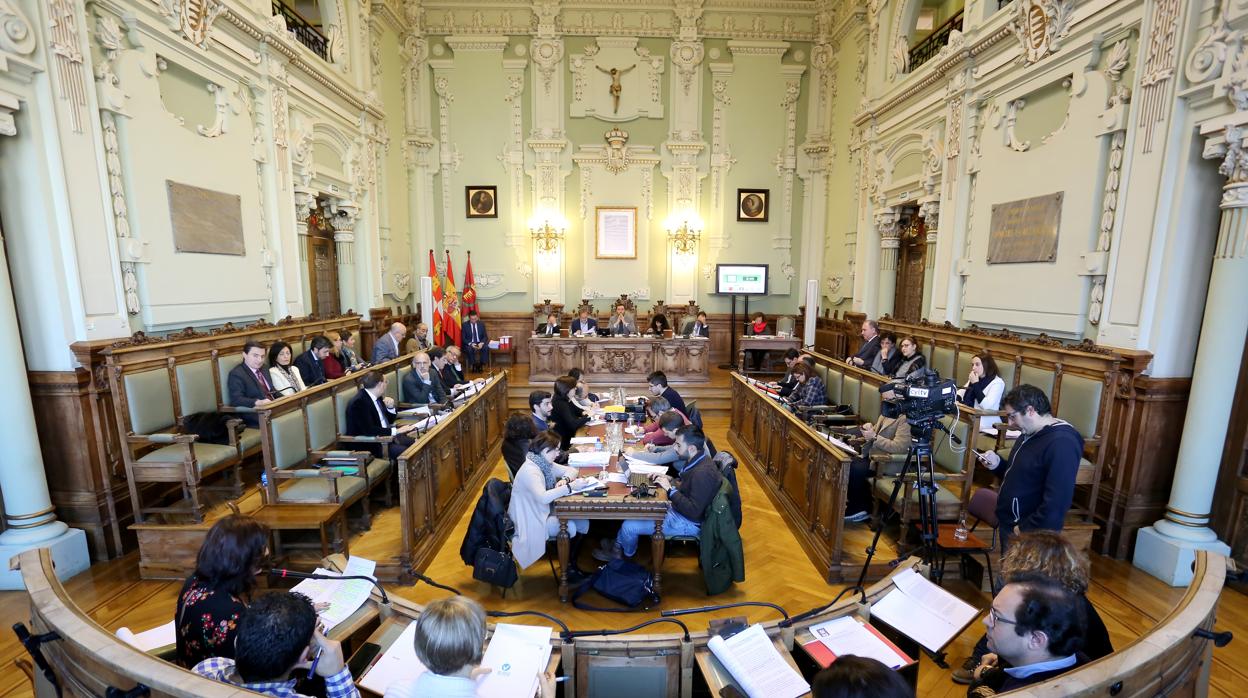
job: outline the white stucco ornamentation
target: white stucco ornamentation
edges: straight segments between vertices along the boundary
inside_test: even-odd
[[[1015,0],[1014,5],[1015,15],[1011,22],[1011,28],[1022,47],[1021,59],[1026,66],[1034,63],[1059,50],[1062,39],[1069,33],[1075,6],[1075,0]]]
[[[206,48],[214,21],[227,9],[223,0],[158,0],[161,13],[165,16],[168,26],[179,33],[189,42],[200,48]]]

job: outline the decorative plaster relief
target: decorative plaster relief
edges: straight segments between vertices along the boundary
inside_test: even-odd
[[[671,44],[670,52],[671,60],[679,78],[683,94],[688,96],[703,59],[704,53],[704,47],[701,41],[676,41]]]
[[[200,48],[206,48],[213,24],[217,18],[227,9],[224,0],[158,0],[161,14],[166,17],[169,28],[179,33],[189,42]]]
[[[19,5],[13,0],[0,0],[0,52],[24,56],[30,55],[36,47],[36,38],[29,21],[24,15]]]
[[[595,42],[570,58],[570,69],[573,75],[573,93],[569,113],[574,119],[590,116],[613,122],[629,121],[638,118],[664,118],[664,107],[661,92],[661,80],[665,67],[665,58],[651,55],[648,49],[638,46],[638,39],[634,37],[598,37]]]
[[[86,106],[86,81],[83,74],[83,56],[79,48],[80,43],[75,3],[70,0],[51,0],[48,6],[48,21],[50,32],[49,49],[56,59],[59,94],[61,99],[67,103],[72,128],[75,133],[82,133]]]
[[[1026,65],[1030,65],[1059,50],[1061,41],[1070,32],[1076,0],[1014,0],[1015,17],[1011,21],[1010,27],[1019,41],[1022,49],[1021,60]]]

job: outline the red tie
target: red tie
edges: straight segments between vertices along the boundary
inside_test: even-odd
[[[258,369],[254,372],[262,388],[267,392],[271,392],[271,388],[267,381],[264,377],[261,371]]]

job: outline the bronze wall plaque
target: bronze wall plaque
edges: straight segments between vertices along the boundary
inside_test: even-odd
[[[1064,192],[992,205],[987,259],[988,264],[1040,262],[1053,262],[1056,258],[1058,231]]]
[[[172,231],[176,252],[204,253],[242,256],[246,254],[242,220],[241,199],[239,195],[219,192],[166,180]]]

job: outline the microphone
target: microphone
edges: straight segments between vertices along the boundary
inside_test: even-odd
[[[362,575],[344,575],[340,576],[302,572],[280,568],[273,568],[267,571],[270,579],[283,578],[325,580],[340,580],[355,579],[368,581],[379,591],[383,604],[389,607],[390,601],[385,590],[377,580],[371,577]]]
[[[786,610],[777,604],[769,602],[757,601],[743,601],[737,602],[680,609],[675,609],[663,610],[660,615],[666,617],[694,614],[747,606],[769,607],[775,609],[781,613],[787,622],[790,617]]]

